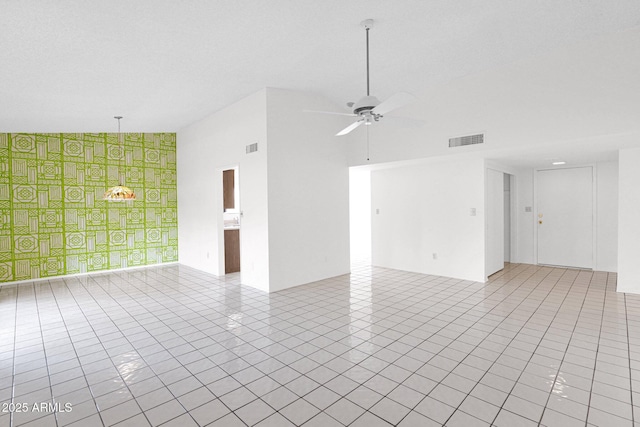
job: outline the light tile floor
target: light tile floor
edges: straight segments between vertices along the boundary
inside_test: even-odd
[[[269,295],[238,284],[239,276],[216,277],[182,266],[174,265],[127,272],[106,273],[0,288],[0,426],[148,426],[325,426],[466,426],[631,426],[640,416],[633,402],[640,402],[640,297],[615,292],[616,274],[511,264],[486,284],[358,265],[347,275]],[[34,412],[33,403],[59,403],[58,412],[46,407]]]

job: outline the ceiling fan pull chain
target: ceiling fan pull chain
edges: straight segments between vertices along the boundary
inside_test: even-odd
[[[370,148],[369,131],[369,127],[366,128],[367,132],[367,161],[371,160],[370,159]]]

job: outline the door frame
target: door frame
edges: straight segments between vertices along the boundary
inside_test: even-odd
[[[485,170],[485,257],[485,275],[487,278],[491,275],[503,270],[504,268],[504,232],[505,224],[508,219],[504,217],[504,179],[505,173],[488,166]],[[498,216],[502,214],[502,220],[498,230],[489,227],[494,224],[494,219],[491,213],[494,207],[493,203],[489,203],[490,199],[497,200],[502,200],[500,208],[500,212],[493,212]],[[502,246],[499,254],[493,252],[493,245],[489,244],[490,240],[495,242],[499,239],[491,239],[492,235],[497,233],[503,234],[498,243]],[[490,177],[492,173],[496,173],[496,179],[500,177],[500,187],[499,194],[494,194],[494,187],[491,183]],[[501,264],[500,268],[496,270],[498,264]],[[501,262],[498,261],[500,258]]]
[[[535,265],[539,265],[538,260],[538,192],[539,188],[538,183],[538,173],[542,171],[583,168],[587,167],[591,167],[592,173],[592,254],[592,266],[591,270],[595,271],[597,263],[597,168],[596,163],[583,163],[585,164],[551,166],[547,167],[534,168],[533,191],[534,196],[533,205],[533,225],[534,237],[533,241],[534,259]]]
[[[234,185],[237,188],[235,200],[241,224],[242,220],[242,211],[240,205],[240,163],[235,163],[220,167],[215,168],[216,179],[215,186],[218,189],[216,197],[216,220],[218,237],[217,241],[218,257],[218,271],[220,276],[225,276],[225,261],[224,222],[223,187],[223,173],[225,170],[234,169],[236,170]],[[242,272],[242,232],[240,232],[240,250],[241,270]]]
[[[519,262],[518,247],[518,243],[520,238],[518,230],[519,219],[518,212],[518,203],[519,197],[517,177],[519,172],[515,169],[493,161],[485,160],[485,171],[484,176],[485,182],[484,189],[485,187],[484,206],[486,207],[488,203],[488,169],[492,169],[499,172],[510,175],[510,218],[509,218],[511,230],[510,235],[510,255],[511,263],[515,263]],[[483,222],[485,222],[484,229],[485,234],[484,239],[485,271],[485,282],[488,278],[486,275],[487,269],[486,264],[487,260],[488,248],[487,235],[488,219],[486,214]]]

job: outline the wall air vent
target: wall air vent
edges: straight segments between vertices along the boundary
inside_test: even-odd
[[[451,138],[449,140],[449,147],[454,147],[471,145],[484,143],[484,134],[477,134],[473,135]]]
[[[252,143],[254,144],[247,145],[246,148],[246,154],[248,154],[259,151],[258,150],[258,143]]]

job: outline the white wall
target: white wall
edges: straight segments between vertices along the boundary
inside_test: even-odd
[[[602,271],[614,272],[618,271],[618,171],[619,167],[618,162],[598,162],[596,166],[596,222],[597,226],[596,233],[596,263],[595,270]]]
[[[270,292],[350,272],[349,251],[349,174],[347,165],[346,148],[350,141],[349,137],[335,138],[334,134],[349,124],[349,120],[339,116],[304,113],[305,109],[315,110],[338,111],[338,107],[322,97],[300,92],[268,88],[267,93],[267,124],[269,147],[268,164]]]
[[[428,162],[421,164],[371,171],[372,205],[372,260],[374,265],[397,269],[478,281],[485,281],[485,241],[484,194],[485,168],[483,159]],[[476,208],[476,216],[470,216],[470,208]],[[437,253],[437,259],[433,260],[433,253]]]
[[[511,193],[511,180],[514,176],[506,173],[503,175],[504,181],[503,185],[504,203],[503,209],[504,225],[504,262],[511,262],[511,236],[512,238],[511,230],[514,226],[514,222],[511,213],[512,206]]]
[[[640,193],[638,186],[640,179],[640,148],[619,150],[618,213],[618,275],[617,290],[621,292],[640,293],[640,221],[638,221],[638,212],[640,212]]]
[[[239,166],[240,197],[243,213],[240,235],[241,239],[241,283],[268,291],[269,265],[268,234],[266,90],[262,90],[212,115],[177,132],[178,188],[179,250],[179,263],[218,275],[224,274],[221,254],[223,250],[222,197],[222,169]],[[244,146],[257,142],[259,146],[258,152],[247,155]]]
[[[344,117],[304,113],[303,109],[336,110],[336,106],[319,96],[298,92],[268,88],[246,98],[178,132],[178,200],[180,253],[179,262],[218,275],[223,275],[222,170],[238,166],[239,198],[242,212],[240,233],[241,261],[241,283],[271,292],[349,272],[349,178],[345,149],[351,138],[336,138],[334,134],[348,124]],[[245,146],[258,142],[258,152],[246,155]]]
[[[515,251],[511,251],[515,258],[510,262],[515,263],[535,264],[534,247],[535,247],[534,238],[534,226],[535,222],[534,203],[534,189],[533,178],[534,174],[532,168],[525,168],[523,169],[518,169],[515,174],[515,189],[512,187],[511,196],[516,198],[516,214],[515,216],[517,224],[515,230],[516,236],[515,240],[516,246]],[[531,212],[526,212],[526,207],[531,207]]]

